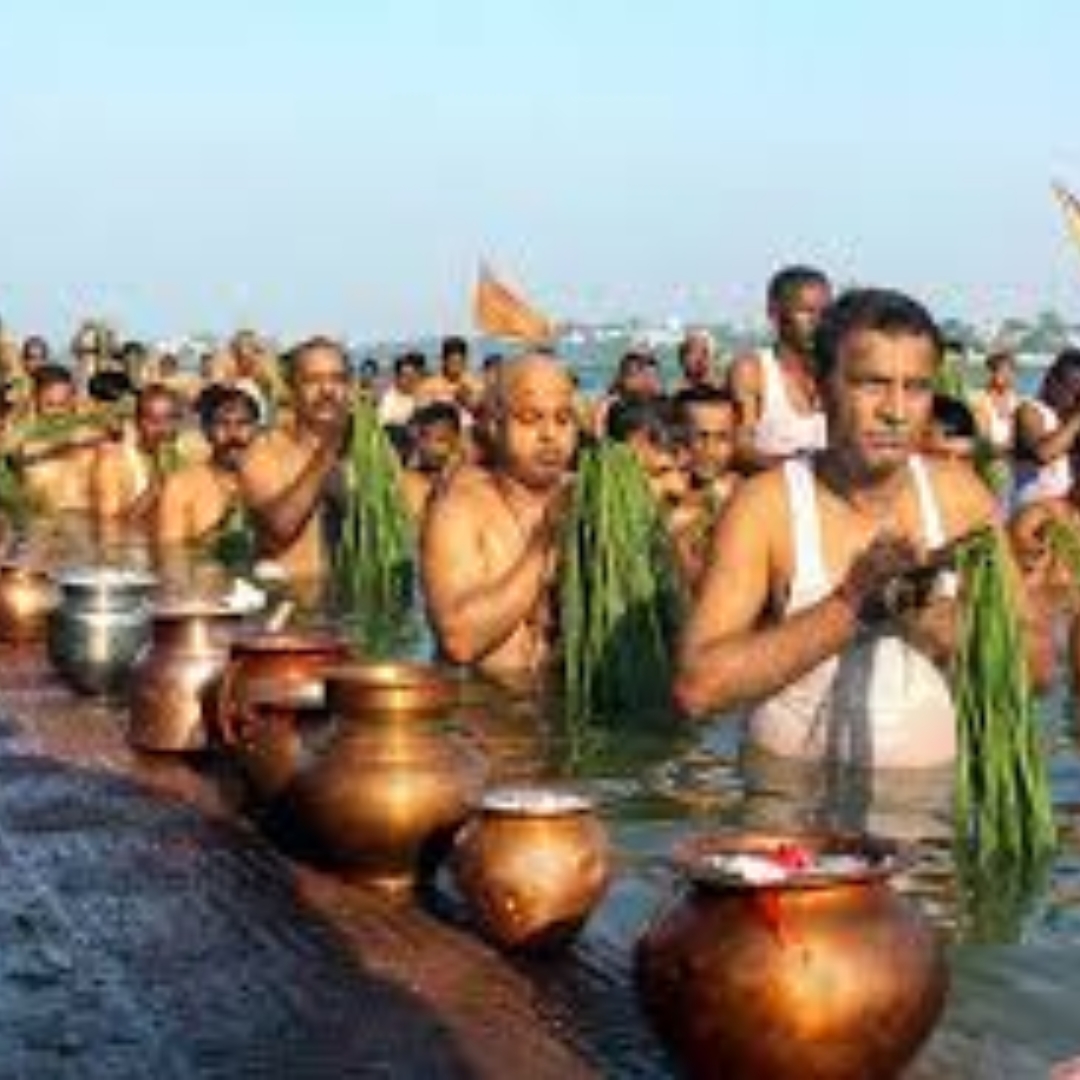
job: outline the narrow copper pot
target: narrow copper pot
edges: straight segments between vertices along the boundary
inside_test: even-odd
[[[158,751],[181,752],[205,749],[208,742],[206,718],[213,706],[215,686],[228,661],[230,636],[241,624],[241,616],[234,609],[212,604],[160,607],[153,616],[151,644],[135,665],[131,678],[129,740],[137,748]]]
[[[636,949],[636,977],[644,1009],[687,1077],[738,1080],[813,1078],[817,1080],[886,1080],[899,1074],[931,1031],[944,1003],[949,978],[942,948],[935,931],[916,908],[893,891],[887,880],[897,867],[897,847],[871,838],[817,834],[714,836],[695,839],[678,848],[676,860],[689,882],[686,889],[646,932]],[[736,885],[717,880],[709,871],[709,858],[718,853],[775,851],[780,844],[793,844],[810,851],[855,855],[865,859],[866,872],[796,879],[788,884]]]
[[[46,571],[15,562],[7,562],[0,565],[0,641],[22,644],[41,641],[45,638],[50,615],[59,605],[59,593],[53,578]]]
[[[606,891],[610,878],[610,855],[606,833],[588,797],[568,791],[531,787],[502,787],[488,792],[457,839],[451,865],[459,888],[482,934],[507,949],[540,949],[563,945],[573,938]]]

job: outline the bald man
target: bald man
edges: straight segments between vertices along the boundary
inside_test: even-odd
[[[452,662],[474,665],[486,674],[513,679],[538,676],[550,662],[554,622],[552,606],[558,519],[578,436],[573,383],[560,362],[551,356],[530,355],[503,364],[489,391],[488,419],[493,457],[490,466],[462,469],[430,503],[422,534],[422,568],[430,618],[442,653]]]

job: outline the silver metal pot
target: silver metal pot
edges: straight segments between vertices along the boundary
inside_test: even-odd
[[[157,583],[156,578],[143,572],[106,567],[89,567],[66,572],[59,577],[61,601],[50,620],[48,645],[50,658],[61,675],[76,689],[86,694],[115,695],[123,693],[136,660],[149,641],[151,612],[150,600]]]

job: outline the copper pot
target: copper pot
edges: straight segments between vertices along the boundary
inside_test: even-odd
[[[226,746],[258,741],[254,731],[260,721],[259,714],[279,702],[286,720],[297,709],[319,710],[325,705],[323,674],[349,657],[350,649],[348,639],[329,633],[306,633],[260,630],[236,635],[231,642],[229,660],[219,685],[213,720],[215,732]]]
[[[0,564],[0,640],[10,643],[28,643],[43,640],[46,634],[50,614],[59,605],[59,593],[51,576],[46,571],[15,562]]]
[[[610,858],[606,832],[596,816],[592,802],[582,794],[535,787],[502,787],[489,791],[455,843],[452,864],[456,881],[482,933],[503,947],[532,949],[560,945],[572,939],[605,892],[610,878]]]
[[[273,810],[275,802],[290,786],[302,768],[311,763],[321,740],[325,741],[329,731],[329,718],[325,706],[325,685],[320,676],[314,676],[305,684],[292,677],[280,684],[269,678],[248,681],[244,694],[245,720],[235,740],[226,745],[226,753],[245,781],[249,808],[257,812]]]
[[[636,949],[636,978],[645,1010],[686,1074],[694,1078],[801,1080],[883,1080],[898,1074],[930,1032],[944,1004],[948,976],[940,941],[921,913],[892,890],[886,880],[897,867],[897,847],[887,841],[846,836],[713,836],[693,840],[678,850],[677,860],[690,882],[688,890],[649,928]],[[857,856],[864,869],[835,875],[800,875],[783,884],[747,886],[714,879],[709,860],[716,855],[772,851],[785,842],[813,852]]]
[[[230,636],[241,623],[241,615],[233,609],[214,603],[158,607],[153,616],[151,644],[136,663],[131,679],[129,741],[140,749],[178,752],[200,750],[207,746],[207,718],[212,707],[215,685],[228,661]]]
[[[310,728],[299,772],[278,800],[279,820],[292,819],[303,841],[313,846],[317,855],[362,881],[394,891],[406,890],[434,866],[481,791],[486,773],[484,759],[445,723],[425,715],[418,709],[399,709],[374,715],[367,698],[361,694],[359,712],[346,707],[357,702],[353,689],[364,681],[355,676],[356,663],[327,677],[327,696],[336,719],[329,731]],[[393,685],[384,683],[387,699],[393,699]],[[433,683],[440,677],[432,670],[430,677]],[[427,702],[437,697],[430,689]]]
[[[382,715],[394,713],[444,714],[458,702],[460,683],[453,673],[436,665],[415,661],[381,661],[344,664],[328,673],[328,687],[329,705],[334,713],[345,716]]]

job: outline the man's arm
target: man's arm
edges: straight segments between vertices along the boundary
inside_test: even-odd
[[[755,443],[756,430],[761,414],[761,404],[762,396],[760,359],[754,354],[746,354],[735,359],[729,369],[728,380],[729,390],[735,402],[737,423],[735,439],[735,464],[742,472],[762,472],[776,463],[773,459],[758,452]]]
[[[98,448],[91,463],[90,476],[91,504],[96,520],[100,522],[113,521],[125,515],[127,508],[127,498],[128,490],[125,455],[119,443],[111,442]]]
[[[1075,411],[1062,421],[1058,428],[1051,432],[1046,431],[1041,413],[1029,403],[1025,402],[1017,410],[1014,422],[1016,448],[1019,453],[1026,454],[1041,464],[1049,464],[1072,450],[1080,431],[1080,409]]]
[[[768,626],[759,625],[770,598],[771,572],[778,531],[787,528],[788,512],[782,501],[783,488],[779,474],[774,473],[743,484],[723,513],[718,524],[698,604],[692,613],[680,644],[674,693],[677,703],[692,716],[764,699],[779,691],[851,643],[863,619],[894,617],[884,600],[887,585],[920,566],[920,552],[907,538],[885,534],[873,540],[852,562],[841,584],[819,601]]]
[[[504,644],[526,621],[540,602],[549,580],[554,537],[553,525],[544,520],[530,535],[519,558],[503,572],[489,577],[482,551],[482,534],[488,526],[486,501],[478,491],[468,489],[476,481],[464,480],[433,497],[425,517],[421,545],[421,564],[428,609],[441,649],[452,662],[465,664],[480,660]]]
[[[242,497],[252,513],[263,552],[272,557],[280,554],[294,544],[317,511],[324,496],[328,481],[338,464],[342,439],[341,434],[330,433],[317,441],[300,470],[290,482],[281,487],[281,461],[269,443],[261,442],[250,449],[241,464],[239,476]]]
[[[164,480],[159,498],[154,508],[152,528],[152,536],[155,547],[168,549],[181,546],[191,542],[193,538],[191,526],[192,522],[191,504],[186,479],[182,473],[171,475]]]
[[[681,708],[694,717],[770,696],[842,648],[853,636],[857,625],[856,610],[850,599],[838,593],[769,627],[758,626],[769,603],[772,552],[768,537],[786,522],[787,514],[778,497],[781,491],[777,476],[747,482],[735,495],[718,522],[699,597],[683,633],[678,652],[674,696]]]

